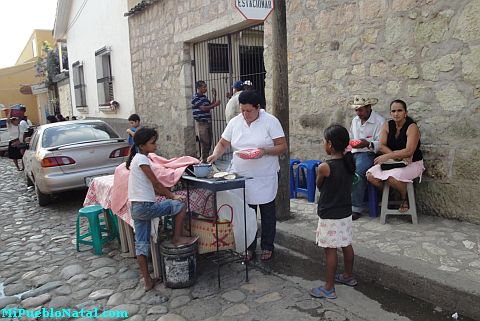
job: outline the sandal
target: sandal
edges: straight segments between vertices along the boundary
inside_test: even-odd
[[[337,298],[335,290],[335,288],[330,289],[332,290],[327,290],[323,287],[319,287],[317,288],[312,288],[309,293],[312,297],[319,298],[335,299]]]
[[[352,276],[345,278],[342,273],[337,273],[335,276],[335,281],[336,283],[340,283],[349,286],[356,286],[358,283],[356,279]]]
[[[255,260],[256,256],[256,252],[255,251],[247,250],[245,254],[245,262],[249,262]]]
[[[267,261],[271,259],[272,259],[273,255],[273,251],[267,250],[263,250],[261,256],[260,260],[261,259],[263,261]]]
[[[404,199],[403,199],[398,210],[400,213],[404,213],[408,211],[409,210],[409,206],[408,199],[406,198]]]

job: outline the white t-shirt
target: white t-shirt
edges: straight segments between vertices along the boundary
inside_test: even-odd
[[[352,119],[350,130],[350,139],[365,139],[370,142],[374,142],[374,148],[373,152],[377,153],[379,148],[379,143],[381,131],[385,120],[381,115],[374,111],[372,111],[370,116],[368,120],[363,124],[361,123],[361,119],[357,116]],[[363,152],[367,152],[371,151],[367,147],[359,149],[352,149],[352,153]]]
[[[18,125],[16,125],[7,122],[7,127],[10,139],[10,140],[14,140],[19,139],[22,141],[23,141],[23,135],[24,134],[20,135],[20,129]]]
[[[140,167],[142,165],[146,165],[150,166],[150,162],[147,156],[137,152],[133,158],[130,167],[130,171],[128,181],[128,197],[129,201],[150,202],[155,202],[155,192],[153,186],[151,182]]]
[[[28,132],[29,126],[27,122],[28,121],[23,120],[21,121],[20,121],[19,125],[20,137],[20,141],[23,141],[23,137],[25,132]]]
[[[275,199],[278,188],[278,172],[280,168],[279,163],[278,156],[266,155],[258,159],[243,159],[234,154],[232,161],[232,169],[235,173],[253,178],[246,181],[246,200],[248,204],[264,204],[270,202]],[[227,125],[221,137],[230,142],[233,150],[239,150],[270,147],[274,146],[273,139],[280,138],[285,136],[284,132],[278,119],[274,116],[260,109],[259,118],[253,122],[248,126],[242,114],[236,115]]]
[[[240,92],[236,92],[230,99],[227,104],[225,108],[225,113],[226,121],[227,123],[237,115],[240,113],[239,99],[239,95],[241,91]]]

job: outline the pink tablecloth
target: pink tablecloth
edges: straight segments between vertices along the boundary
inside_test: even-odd
[[[107,209],[111,208],[111,194],[114,175],[108,175],[94,178],[89,188],[83,206],[98,204]],[[213,197],[207,197],[212,194],[210,191],[203,189],[189,189],[190,199],[190,210],[204,215],[209,217],[213,217]],[[130,211],[130,207],[127,203],[118,211],[115,214],[128,224],[133,227],[133,220]],[[175,191],[174,194],[182,195],[186,196],[186,190]],[[166,198],[162,196],[157,196],[157,201],[161,201]]]

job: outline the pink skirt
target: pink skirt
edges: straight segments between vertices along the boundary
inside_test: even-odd
[[[318,225],[316,233],[316,243],[319,247],[326,248],[336,248],[345,247],[351,244],[353,235],[352,222],[352,216],[341,219],[325,219],[319,218]]]
[[[424,166],[423,160],[418,160],[420,161],[413,162],[403,168],[397,168],[389,170],[381,170],[380,165],[376,165],[368,169],[367,173],[369,173],[374,177],[383,181],[388,179],[388,177],[392,177],[399,181],[404,182],[412,182],[414,178],[420,177],[425,169]]]

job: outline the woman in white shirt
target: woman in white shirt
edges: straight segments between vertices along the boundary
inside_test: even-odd
[[[254,178],[246,181],[246,202],[255,210],[260,207],[262,225],[261,238],[262,260],[268,260],[272,258],[274,247],[274,241],[276,229],[275,200],[278,187],[278,177],[279,165],[278,156],[286,152],[287,146],[284,132],[278,119],[260,108],[261,100],[260,94],[255,91],[243,91],[239,96],[241,114],[230,120],[214,150],[212,155],[208,157],[207,162],[212,163],[222,156],[226,149],[230,146],[236,151],[251,149],[257,149],[257,156],[252,159],[242,159],[237,152],[233,154],[232,169],[236,174]],[[251,260],[255,257],[256,239],[249,247],[246,254],[246,260]]]

